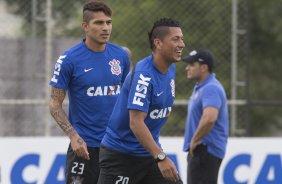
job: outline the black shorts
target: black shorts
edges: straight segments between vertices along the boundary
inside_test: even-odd
[[[209,153],[207,149],[207,146],[200,144],[202,145],[198,145],[194,151],[194,156],[192,157],[189,153],[187,158],[188,162],[188,166],[187,171],[188,171],[187,176],[187,184],[217,184],[218,174],[219,169],[222,161],[222,159],[216,157]]]
[[[142,157],[133,156],[115,151],[107,148],[101,145],[100,152],[100,160],[99,158],[100,166],[100,174],[98,184],[182,184],[181,180],[177,182],[171,182],[164,179],[159,169],[152,156]]]
[[[66,158],[66,184],[72,184],[76,183],[87,184],[97,184],[98,179],[100,170],[99,167],[99,148],[87,147],[89,153],[90,159],[91,160],[87,160],[80,157],[76,156],[72,149],[70,145],[69,146]]]

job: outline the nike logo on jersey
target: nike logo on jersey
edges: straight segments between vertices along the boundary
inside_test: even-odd
[[[163,94],[163,90],[161,93],[158,93],[155,95],[160,96]]]
[[[90,68],[88,69],[84,69],[84,72],[88,72],[92,70],[94,68]]]

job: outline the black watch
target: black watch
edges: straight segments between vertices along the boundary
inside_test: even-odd
[[[164,160],[166,158],[166,154],[164,152],[160,152],[162,153],[159,153],[155,159],[156,164],[157,163]]]

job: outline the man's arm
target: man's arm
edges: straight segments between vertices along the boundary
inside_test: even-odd
[[[66,114],[62,107],[62,104],[65,98],[66,92],[62,89],[54,87],[52,87],[51,92],[51,97],[49,103],[49,107],[50,113],[60,127],[70,139],[72,148],[73,150],[77,155],[86,159],[89,159],[89,153],[88,153],[86,144],[84,141],[78,134],[72,126],[68,119]]]
[[[191,141],[189,153],[193,156],[194,151],[197,146],[197,145],[201,144],[201,139],[209,133],[212,129],[217,119],[218,115],[218,109],[217,109],[213,107],[208,107],[204,109],[203,114],[200,120],[199,125]]]
[[[130,129],[132,130],[136,137],[139,141],[151,154],[154,158],[156,158],[158,154],[162,152],[162,149],[158,146],[153,138],[151,133],[146,125],[144,121],[147,115],[147,113],[141,111],[135,110],[130,110]],[[178,181],[179,177],[175,166],[172,161],[168,158],[165,159],[165,160],[158,162],[158,165],[163,176],[165,178],[171,181]]]

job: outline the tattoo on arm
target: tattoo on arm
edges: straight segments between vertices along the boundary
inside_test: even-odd
[[[65,112],[62,107],[62,104],[66,94],[64,90],[58,88],[52,87],[51,93],[50,108],[50,112],[54,119],[55,119],[57,123],[65,133],[69,137],[76,133],[76,132],[70,123]]]
[[[52,87],[51,92],[51,99],[56,100],[57,100],[62,103],[65,97],[66,93],[63,89],[58,88],[54,87]]]
[[[82,145],[84,142],[80,137],[77,141],[78,144]]]

